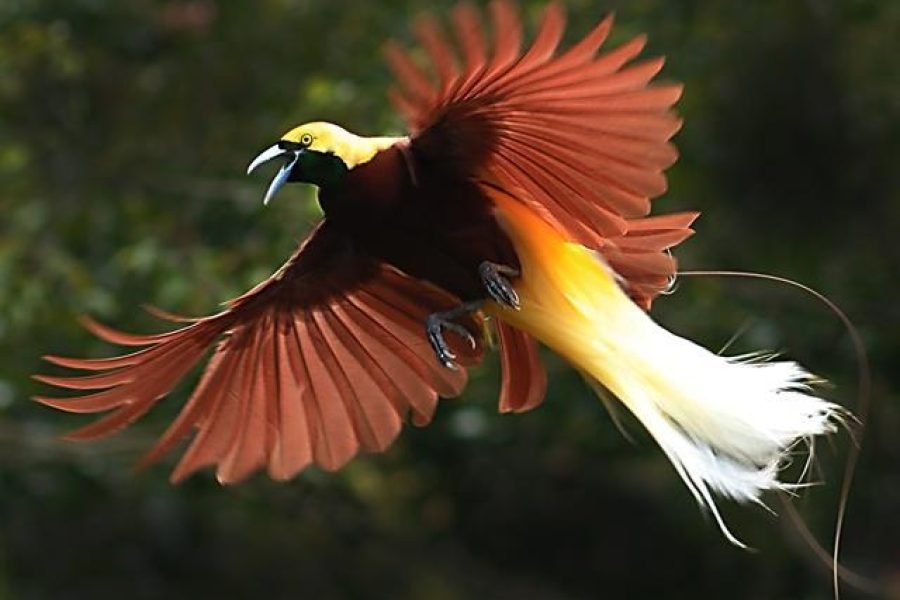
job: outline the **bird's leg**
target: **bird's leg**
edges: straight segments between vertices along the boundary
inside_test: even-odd
[[[481,263],[479,269],[479,273],[486,291],[491,299],[500,304],[516,310],[520,309],[520,303],[518,295],[512,285],[509,278],[517,277],[521,274],[517,270],[507,266],[487,261]]]
[[[483,304],[483,299],[464,303],[451,310],[430,314],[426,321],[426,330],[428,339],[439,361],[446,367],[455,370],[458,366],[452,361],[457,357],[450,349],[443,335],[443,330],[448,330],[457,334],[468,342],[474,350],[476,346],[476,341],[473,335],[464,327],[452,320],[480,309]]]
[[[482,308],[485,300],[476,300],[464,303],[450,310],[431,314],[426,321],[426,330],[428,339],[439,361],[447,368],[456,369],[454,361],[456,356],[450,349],[444,337],[444,330],[452,331],[467,341],[474,350],[477,341],[466,328],[453,321],[457,318]],[[520,306],[518,295],[509,280],[510,277],[518,277],[520,273],[516,270],[507,266],[486,261],[479,266],[479,274],[489,299],[507,307],[518,310]]]

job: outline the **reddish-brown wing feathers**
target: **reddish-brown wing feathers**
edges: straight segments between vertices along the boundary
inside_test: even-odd
[[[499,349],[501,360],[502,379],[499,403],[499,412],[525,412],[537,407],[543,402],[546,390],[547,380],[546,373],[539,359],[537,342],[529,335],[499,320],[496,327],[499,339]]]
[[[435,82],[396,44],[388,44],[387,55],[400,83],[391,96],[413,131],[412,151],[430,164],[444,164],[460,176],[480,178],[506,188],[560,227],[574,240],[600,251],[623,278],[633,298],[645,307],[664,289],[676,266],[665,250],[691,235],[690,225],[696,213],[648,219],[650,200],[667,190],[663,171],[677,159],[677,150],[668,142],[682,123],[670,110],[681,94],[680,84],[651,84],[664,62],[659,58],[630,63],[643,49],[644,38],[638,38],[602,55],[596,55],[611,29],[612,19],[608,17],[570,50],[555,54],[566,22],[562,9],[554,3],[547,8],[531,48],[521,53],[521,23],[511,1],[497,0],[489,6],[494,40],[490,50],[476,9],[463,3],[453,12],[452,25],[461,61],[436,22],[426,18],[417,23],[416,34],[435,69]]]
[[[194,431],[194,438],[172,475],[175,482],[206,466],[217,465],[217,478],[224,483],[237,482],[263,466],[274,479],[288,479],[312,462],[326,469],[338,469],[360,450],[382,451],[394,440],[408,412],[419,426],[431,420],[438,396],[458,396],[466,382],[466,370],[448,370],[438,363],[424,336],[423,324],[429,313],[451,309],[459,299],[354,252],[352,243],[324,223],[275,276],[234,301],[223,312],[164,334],[140,336],[125,334],[88,321],[87,326],[95,335],[118,345],[144,347],[136,352],[109,359],[46,358],[55,365],[98,373],[80,377],[36,376],[40,381],[66,389],[102,391],[74,398],[37,398],[41,402],[69,412],[96,413],[110,411],[104,417],[68,435],[69,439],[90,439],[109,435],[132,423],[152,408],[219,341],[200,381],[182,411],[141,463],[149,465]],[[451,335],[450,340],[463,366],[472,364],[480,357],[481,346],[473,350]],[[481,330],[475,316],[464,323],[474,334]]]

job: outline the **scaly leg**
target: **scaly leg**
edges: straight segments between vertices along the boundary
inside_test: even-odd
[[[479,272],[484,286],[490,298],[499,304],[518,310],[520,306],[519,298],[509,279],[521,275],[518,271],[507,266],[485,261],[479,266]]]
[[[483,307],[484,299],[464,303],[451,310],[432,314],[426,320],[426,330],[428,339],[439,361],[447,368],[456,369],[456,364],[452,361],[457,357],[450,349],[443,335],[443,330],[451,331],[459,335],[475,349],[476,341],[472,334],[453,320]],[[506,266],[486,261],[479,266],[479,274],[489,298],[499,304],[519,310],[519,297],[508,278],[519,276],[519,272]]]
[[[444,337],[442,330],[448,330],[457,334],[467,341],[475,349],[476,341],[473,335],[464,327],[452,320],[481,308],[483,300],[464,303],[452,310],[430,314],[426,321],[426,330],[428,339],[439,361],[446,367],[454,370],[458,368],[453,360],[457,357],[450,349]]]

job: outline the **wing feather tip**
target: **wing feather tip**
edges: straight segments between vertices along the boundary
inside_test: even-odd
[[[614,24],[616,19],[616,11],[613,9],[608,12],[594,28],[595,31],[606,30],[610,30]]]
[[[228,487],[240,484],[251,476],[256,469],[253,469],[248,471],[244,469],[234,473],[230,472],[231,471],[222,472],[222,467],[220,466],[216,473],[215,478],[218,484],[223,487]]]
[[[78,401],[83,399],[83,397],[76,396],[65,398],[55,398],[43,396],[32,396],[31,400],[45,406],[73,414],[92,414],[109,411],[116,406],[114,405],[108,408],[84,408]]]
[[[141,304],[141,308],[146,312],[152,316],[163,321],[182,324],[191,324],[203,320],[202,318],[188,317],[163,309],[149,303]]]
[[[189,469],[184,466],[183,457],[182,459],[171,473],[168,479],[171,485],[179,485],[196,472],[201,467],[197,466],[192,467]]]
[[[82,442],[101,439],[108,437],[122,430],[125,426],[111,426],[101,425],[102,421],[96,421],[83,427],[66,433],[60,436],[60,439],[67,442]]]
[[[32,396],[31,399],[32,401],[43,405],[48,406],[55,408],[60,408],[55,405],[55,403],[66,400],[67,399],[53,398],[42,396]]]
[[[311,464],[311,460],[304,460],[297,464],[291,465],[275,464],[275,461],[270,461],[266,472],[271,479],[276,482],[283,483],[293,479],[296,477]]]
[[[55,382],[62,378],[47,375],[39,374],[31,374],[29,378],[40,383],[56,387],[60,387]],[[37,397],[32,397],[32,400],[37,400]],[[47,360],[46,358],[43,359]]]
[[[694,230],[691,228],[695,221],[703,214],[699,211],[686,211],[682,213],[685,219],[685,228],[689,229],[693,234]]]

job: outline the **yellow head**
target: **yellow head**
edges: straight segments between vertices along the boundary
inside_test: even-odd
[[[353,134],[334,124],[326,122],[311,122],[294,128],[284,134],[278,142],[258,155],[248,167],[248,174],[261,164],[279,158],[285,159],[285,163],[270,185],[263,202],[268,202],[283,185],[289,181],[307,182],[324,187],[338,184],[350,170],[373,159],[376,154],[403,139],[395,137],[363,137]]]

